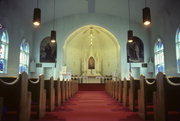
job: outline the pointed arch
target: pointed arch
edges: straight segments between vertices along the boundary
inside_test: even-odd
[[[77,29],[70,34],[65,41],[63,47],[63,51],[62,64],[64,65],[66,64],[68,69],[74,74],[79,75],[80,75],[87,72],[89,59],[92,55],[95,61],[95,70],[97,73],[101,73],[101,75],[108,75],[112,74],[112,72],[118,73],[119,75],[121,66],[120,62],[121,58],[121,54],[119,41],[115,35],[110,31],[103,27],[96,25],[86,25]],[[112,65],[110,69],[109,65]]]

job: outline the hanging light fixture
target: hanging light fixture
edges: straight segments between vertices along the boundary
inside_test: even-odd
[[[127,33],[128,43],[132,43],[133,41],[133,32],[134,31],[130,30],[130,9],[129,0],[128,0],[128,4],[129,18],[129,29]]]
[[[132,30],[128,30],[128,42],[131,43],[133,42],[133,31]]]
[[[41,24],[41,9],[39,7],[38,9],[39,1],[37,0],[37,8],[34,8],[33,17],[33,25],[37,27]]]
[[[54,43],[56,42],[56,31],[54,30],[55,20],[55,0],[54,1],[54,7],[53,20],[53,30],[51,32],[51,42]]]
[[[145,1],[145,8],[143,8],[143,23],[146,27],[147,26],[151,24],[151,17],[150,8],[148,7],[147,6],[146,0]]]
[[[51,32],[51,42],[54,43],[56,42],[56,32],[57,31],[53,30]]]

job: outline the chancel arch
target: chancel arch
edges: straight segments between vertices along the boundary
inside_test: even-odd
[[[71,33],[65,41],[63,48],[64,51],[63,64],[67,66],[67,70],[71,72],[73,74],[71,75],[86,76],[102,76],[115,74],[120,73],[120,47],[119,43],[117,39],[111,32],[104,28],[99,26],[93,25],[88,25],[80,28]]]

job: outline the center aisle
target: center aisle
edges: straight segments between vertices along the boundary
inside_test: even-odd
[[[126,108],[125,108],[116,102],[109,96],[103,91],[79,91],[73,98],[68,101],[62,106],[58,107],[54,112],[51,112],[47,113],[45,117],[40,120],[41,121],[143,121],[135,112],[131,112]]]

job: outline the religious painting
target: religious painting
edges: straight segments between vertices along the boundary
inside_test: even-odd
[[[133,42],[131,43],[127,43],[127,62],[130,63],[137,63],[144,62],[144,45],[141,39],[135,36],[133,38]]]
[[[90,57],[88,61],[88,69],[95,69],[95,61],[93,57]]]
[[[40,46],[40,62],[44,62],[55,63],[56,61],[57,51],[57,47],[56,43],[51,43],[50,38],[51,37],[47,37],[43,39]]]

